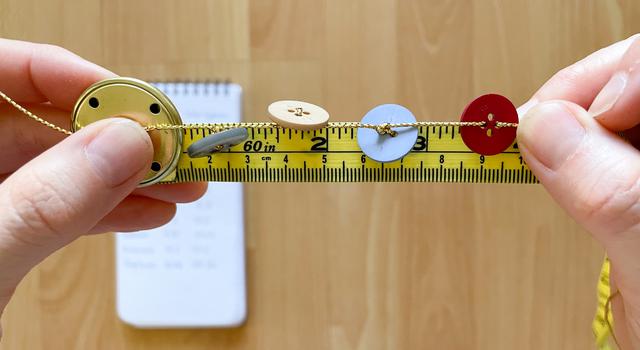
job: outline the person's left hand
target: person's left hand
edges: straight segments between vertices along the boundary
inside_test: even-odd
[[[153,152],[149,136],[137,123],[121,118],[105,120],[88,126],[68,137],[30,119],[3,101],[0,105],[0,315],[20,281],[29,270],[48,255],[84,234],[114,231],[127,232],[153,228],[167,223],[175,213],[175,203],[197,200],[206,190],[206,184],[198,183],[174,185],[159,185],[138,189],[137,185],[148,171]],[[70,112],[80,94],[93,83],[116,75],[59,47],[0,39],[0,90],[46,120],[67,129],[70,125]]]

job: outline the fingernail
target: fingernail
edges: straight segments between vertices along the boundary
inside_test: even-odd
[[[140,125],[127,119],[117,119],[109,122],[108,126],[104,127],[85,148],[86,156],[91,165],[107,186],[115,187],[122,184],[141,171],[143,167],[149,166],[152,149],[152,145],[148,135]]]
[[[517,109],[518,114],[520,117],[520,119],[526,115],[531,108],[532,108],[539,103],[536,99],[531,99]]]
[[[628,74],[625,72],[619,72],[614,74],[610,80],[600,92],[597,96],[589,109],[590,114],[595,118],[607,112],[613,108],[623,93],[627,85],[628,79]]]
[[[562,103],[558,102],[545,102],[533,107],[521,121],[518,128],[519,141],[529,153],[550,170],[557,170],[563,165],[565,161],[573,155],[582,141],[586,133],[584,128],[578,121],[570,109]]]

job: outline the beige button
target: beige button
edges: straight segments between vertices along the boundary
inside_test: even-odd
[[[326,126],[329,120],[329,113],[320,107],[306,102],[288,100],[286,101],[278,101],[273,103],[268,107],[268,111],[273,121],[283,127],[302,130],[309,130],[318,129]]]

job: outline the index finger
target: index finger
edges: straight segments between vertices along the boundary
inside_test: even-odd
[[[115,74],[74,54],[67,50],[53,45],[39,44],[0,38],[0,90],[6,93],[10,97],[21,103],[35,103],[50,102],[55,106],[64,110],[71,110],[80,94],[88,87],[97,81],[116,76]]]
[[[629,38],[597,51],[583,59],[561,70],[545,83],[534,95],[530,101],[519,110],[520,115],[524,115],[530,108],[539,103],[554,100],[565,100],[576,104],[588,110],[595,98],[609,80],[627,51],[633,42],[640,37],[640,35],[634,35]]]

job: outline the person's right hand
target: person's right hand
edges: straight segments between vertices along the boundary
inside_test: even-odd
[[[611,261],[611,287],[620,293],[612,302],[615,334],[623,349],[640,349],[640,152],[632,144],[640,146],[640,36],[634,36],[595,53],[555,75],[520,110],[521,119],[518,129],[518,144],[528,165],[551,195],[576,221],[590,232],[604,247]],[[627,143],[617,133],[624,131],[631,144]]]

